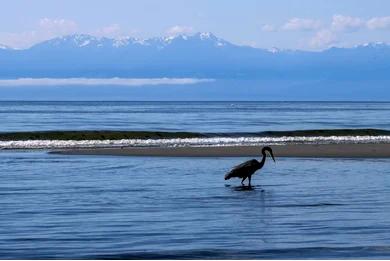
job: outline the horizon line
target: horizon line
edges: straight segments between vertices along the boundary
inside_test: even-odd
[[[94,102],[152,102],[167,102],[165,103],[174,102],[206,102],[225,103],[232,102],[243,103],[252,102],[267,103],[271,102],[282,103],[290,103],[288,102],[297,103],[328,103],[390,103],[390,100],[4,100],[0,99],[0,102],[87,102],[85,103]]]

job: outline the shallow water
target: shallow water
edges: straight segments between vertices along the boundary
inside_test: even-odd
[[[24,152],[2,151],[0,155],[0,258],[13,258],[255,258],[390,258],[390,159],[310,159],[278,158],[276,163],[267,162],[260,175],[253,176],[252,183],[256,186],[251,190],[239,186],[239,180],[223,181],[226,170],[247,158],[187,158],[80,156],[53,155],[42,152]]]

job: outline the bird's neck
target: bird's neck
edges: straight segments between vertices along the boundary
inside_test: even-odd
[[[262,158],[260,162],[260,163],[261,168],[264,164],[266,159],[266,156],[265,152],[262,152],[263,157]]]

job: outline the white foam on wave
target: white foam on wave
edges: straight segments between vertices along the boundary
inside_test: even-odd
[[[294,137],[285,136],[281,137],[225,137],[203,138],[187,138],[165,139],[132,139],[110,140],[40,140],[6,141],[0,141],[0,149],[45,149],[68,148],[83,148],[106,147],[120,147],[124,146],[135,147],[148,147],[167,146],[171,147],[194,146],[248,146],[286,144],[329,144],[352,143],[390,143],[390,136],[320,136],[308,137],[300,136]]]

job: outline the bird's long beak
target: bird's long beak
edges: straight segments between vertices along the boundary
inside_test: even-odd
[[[269,151],[270,154],[274,162],[276,162],[272,151]]]

